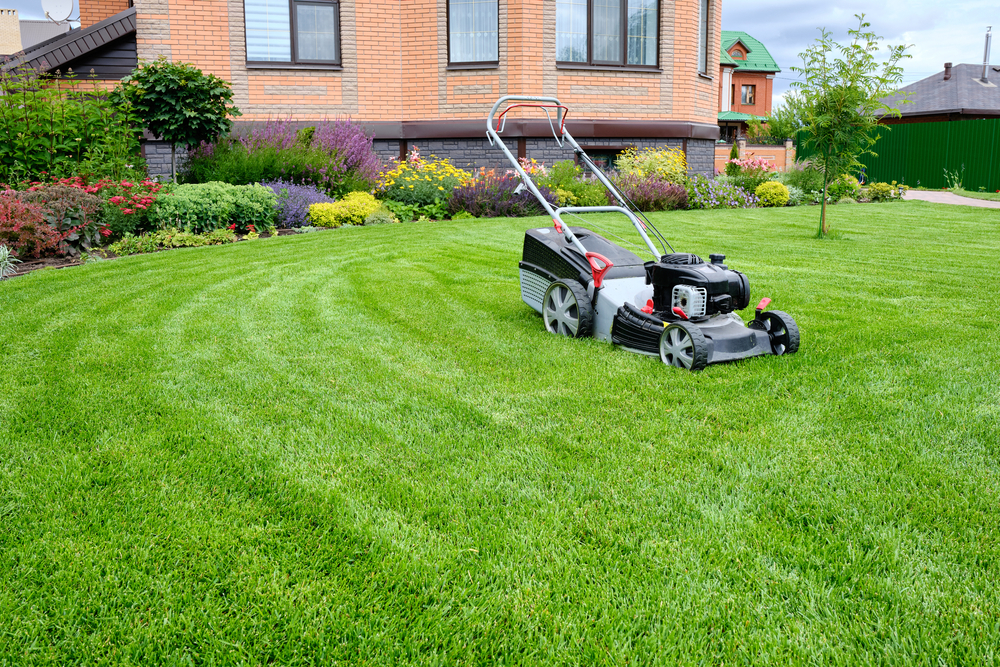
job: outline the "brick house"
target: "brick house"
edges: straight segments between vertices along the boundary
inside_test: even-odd
[[[738,31],[722,31],[721,38],[719,89],[719,107],[718,120],[722,137],[730,142],[738,134],[746,134],[747,121],[752,115],[762,119],[769,116],[771,112],[773,81],[775,74],[781,71],[777,64],[762,43],[746,33]]]
[[[81,28],[24,56],[23,60],[59,66],[92,67],[98,76],[117,79],[119,59],[134,49],[134,59],[150,60],[160,56],[191,63],[233,83],[234,101],[243,113],[240,124],[287,116],[304,124],[324,118],[350,116],[373,132],[376,151],[385,158],[402,156],[413,145],[465,167],[503,165],[502,155],[485,140],[485,117],[494,100],[505,94],[557,95],[570,109],[568,128],[586,150],[605,160],[626,146],[676,146],[686,150],[691,171],[712,173],[719,103],[720,0],[258,0],[80,0]],[[547,161],[572,157],[552,143],[548,123],[535,117],[511,118],[504,136],[520,155]],[[151,171],[162,172],[169,149],[150,141],[145,148]]]

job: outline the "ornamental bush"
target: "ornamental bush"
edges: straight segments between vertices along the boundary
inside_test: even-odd
[[[120,240],[108,246],[108,251],[120,256],[155,252],[160,249],[186,247],[200,247],[208,245],[220,245],[237,241],[235,232],[226,228],[217,229],[203,234],[196,234],[172,228],[147,234],[137,235],[127,234]]]
[[[364,225],[367,226],[382,224],[392,224],[401,222],[387,207],[381,206],[365,218]]]
[[[544,214],[544,209],[532,193],[525,188],[520,192],[515,192],[521,182],[520,177],[515,173],[496,174],[492,171],[480,173],[475,179],[455,189],[448,203],[448,212],[453,216],[463,211],[476,218],[499,217],[524,217]],[[540,186],[539,191],[550,204],[556,206],[556,197],[546,186]]]
[[[109,236],[111,232],[104,223],[100,222],[97,213],[103,203],[98,196],[68,185],[57,184],[55,185],[35,185],[25,192],[20,193],[19,198],[23,201],[36,204],[41,208],[43,216],[47,224],[62,235],[62,252],[77,256],[82,250],[101,245],[103,238]]]
[[[0,244],[7,246],[11,252],[21,259],[28,257],[38,258],[47,255],[58,254],[63,235],[46,223],[43,214],[42,208],[37,204],[21,201],[13,190],[0,194]]]
[[[547,172],[543,172],[536,177],[536,183],[549,189],[555,195],[559,206],[602,206],[607,204],[606,189],[600,182],[582,179],[583,169],[571,160],[556,162]],[[532,175],[536,173],[529,170]]]
[[[827,194],[829,201],[838,202],[842,199],[846,198],[856,200],[861,196],[861,187],[857,178],[848,174],[844,174],[835,180],[831,179],[827,186]]]
[[[422,159],[416,146],[403,162],[390,163],[389,169],[382,174],[378,188],[379,197],[407,204],[421,206],[448,201],[453,190],[472,178],[470,174],[453,166],[448,159],[438,159],[432,155],[430,160]]]
[[[233,208],[230,219],[230,228],[233,224],[237,230],[246,230],[252,227],[259,231],[274,227],[277,214],[277,197],[272,189],[259,184],[239,186],[232,186],[228,193],[233,202]]]
[[[624,150],[616,162],[616,168],[623,174],[630,174],[642,177],[654,175],[669,183],[682,184],[687,181],[687,169],[686,156],[681,148],[652,148],[648,147],[640,151],[635,147],[631,147]]]
[[[625,174],[615,179],[615,184],[630,201],[641,211],[648,212],[682,209],[687,207],[688,194],[686,188],[682,185],[670,182],[655,175],[650,175],[643,177],[633,174]],[[617,205],[617,200],[607,191],[606,203],[610,205]]]
[[[766,207],[784,207],[789,201],[789,191],[787,187],[781,183],[774,181],[771,181],[760,184],[755,190],[755,194],[759,200],[761,206]]]
[[[180,185],[173,189],[169,195],[160,198],[155,213],[155,219],[159,227],[166,229],[176,227],[188,232],[197,232],[208,231],[228,226],[234,207],[233,199],[228,195],[228,191],[232,186],[219,182],[207,182],[209,183]]]
[[[758,206],[758,200],[755,195],[730,182],[719,182],[700,176],[695,176],[690,181],[688,187],[688,208],[693,209],[748,208],[754,208]]]
[[[309,220],[313,226],[336,228],[345,225],[363,225],[367,217],[380,208],[380,204],[371,193],[363,192],[352,192],[339,201],[332,203],[322,203],[312,204],[309,208]]]
[[[737,168],[732,174],[728,168],[726,173],[736,185],[748,192],[754,192],[759,185],[771,179],[774,165],[766,159],[753,157],[746,157],[733,160],[729,162]]]
[[[276,212],[275,223],[277,227],[288,229],[301,227],[308,224],[309,207],[316,203],[333,203],[337,200],[331,197],[314,185],[300,185],[284,180],[262,182],[265,187],[270,188],[277,198],[275,206]]]
[[[875,202],[882,202],[891,200],[897,198],[895,189],[890,184],[882,182],[879,182],[868,185],[867,194],[870,201]]]

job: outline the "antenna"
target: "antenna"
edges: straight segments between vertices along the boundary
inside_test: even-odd
[[[988,26],[986,34],[984,55],[983,72],[981,79],[983,83],[988,83],[988,68],[990,52],[991,34],[991,26]]]
[[[58,23],[63,23],[68,20],[73,10],[73,0],[42,0],[41,4],[46,17],[51,21]]]

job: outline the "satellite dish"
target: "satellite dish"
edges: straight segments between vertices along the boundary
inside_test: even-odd
[[[73,10],[73,0],[42,0],[42,7],[46,17],[50,20],[60,23],[65,22],[70,16]]]

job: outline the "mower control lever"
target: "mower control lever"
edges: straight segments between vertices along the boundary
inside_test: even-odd
[[[614,266],[612,262],[605,257],[595,252],[587,252],[585,255],[591,268],[595,289],[600,289],[602,285],[604,275]]]

